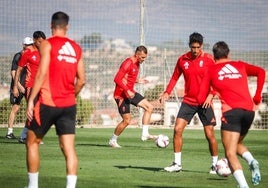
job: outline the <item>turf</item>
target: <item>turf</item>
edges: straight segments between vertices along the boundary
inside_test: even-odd
[[[183,171],[178,173],[169,173],[162,171],[163,167],[170,165],[173,160],[172,142],[167,148],[157,148],[153,141],[142,142],[140,139],[141,130],[137,128],[127,128],[120,137],[118,141],[122,148],[118,149],[107,147],[108,140],[112,134],[113,128],[77,128],[76,148],[79,159],[79,167],[77,188],[99,187],[108,188],[117,188],[136,187],[141,188],[164,187],[169,188],[180,187],[213,188],[217,187],[224,188],[236,187],[236,183],[232,175],[226,178],[215,175],[211,175],[208,173],[211,162],[208,150],[208,146],[202,130],[194,130],[186,129],[184,133],[184,140],[182,160],[183,166]],[[15,140],[8,140],[4,138],[6,132],[6,128],[0,128],[0,176],[0,188],[12,188],[23,187],[27,185],[27,173],[25,159],[25,146],[19,143]],[[62,154],[58,146],[58,141],[54,129],[51,129],[44,139],[44,144],[40,145],[41,163],[39,174],[39,188],[50,188],[65,187],[65,162]],[[260,163],[262,175],[262,183],[255,188],[268,188],[268,130],[251,130],[246,139],[245,143],[249,148]],[[151,134],[166,134],[172,140],[173,129],[150,129]],[[250,186],[253,187],[250,180],[250,172],[245,162],[241,160],[244,167],[244,172]],[[219,147],[220,157],[223,157],[223,150],[220,140],[219,131],[215,132],[219,142]],[[19,135],[21,129],[15,128],[15,135]]]

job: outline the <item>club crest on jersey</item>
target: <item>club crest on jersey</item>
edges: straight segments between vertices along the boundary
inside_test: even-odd
[[[189,69],[189,63],[187,62],[185,62],[183,66],[184,66],[185,69]]]
[[[37,58],[34,54],[31,58],[35,61],[37,60]]]
[[[219,77],[218,78],[219,80],[223,80],[224,78],[233,79],[237,79],[243,76],[238,72],[238,70],[236,68],[229,64],[226,64],[218,73]]]
[[[66,42],[61,48],[58,52],[59,53],[58,57],[57,57],[59,61],[65,60],[68,63],[76,63],[77,61],[76,54],[72,46],[69,42]]]
[[[199,67],[203,67],[204,62],[203,61],[202,59],[199,63]]]

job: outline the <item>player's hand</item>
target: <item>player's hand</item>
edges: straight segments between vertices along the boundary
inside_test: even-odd
[[[202,106],[202,108],[208,108],[212,106],[212,102],[213,96],[212,94],[209,94],[206,99]]]
[[[138,83],[142,84],[146,84],[150,82],[146,79],[144,78],[139,78],[137,82]]]
[[[27,117],[29,121],[32,121],[33,119],[34,106],[33,101],[28,100],[30,101],[28,101],[27,110]]]
[[[164,101],[165,101],[169,98],[169,94],[165,92],[161,93],[161,94],[158,100],[160,103],[164,103]]]
[[[129,98],[133,98],[135,95],[136,94],[132,91],[131,90],[127,90],[127,95]]]
[[[260,103],[262,99],[263,98],[259,95],[255,95],[253,98],[253,101],[255,105],[261,104]]]
[[[19,91],[17,87],[15,86],[14,85],[13,91],[13,95],[16,97],[20,96],[19,95]]]

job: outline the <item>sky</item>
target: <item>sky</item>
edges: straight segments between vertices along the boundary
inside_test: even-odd
[[[85,35],[89,35],[92,33],[100,33],[105,40],[120,38],[138,45],[142,38],[144,43],[149,45],[158,44],[164,41],[173,41],[178,40],[186,44],[191,33],[196,31],[201,33],[205,38],[205,42],[212,45],[219,40],[223,40],[227,42],[232,49],[252,51],[261,50],[267,50],[268,44],[268,0],[163,0],[144,0],[143,28],[144,37],[140,37],[140,11],[141,0],[135,0],[45,0],[1,0],[0,5],[0,55],[12,54],[21,48],[21,43],[24,37],[29,36],[36,30],[41,30],[45,32],[47,36],[51,36],[50,29],[50,23],[51,15],[57,11],[64,11],[70,15],[70,27],[68,36],[76,40],[80,40]]]

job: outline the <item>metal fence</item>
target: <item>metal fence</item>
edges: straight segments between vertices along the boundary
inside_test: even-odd
[[[13,55],[21,49],[22,39],[27,36],[31,36],[35,30],[42,30],[50,37],[50,20],[53,13],[60,10],[70,14],[70,28],[67,35],[81,44],[84,54],[87,82],[78,99],[78,106],[77,125],[90,127],[97,126],[115,126],[121,119],[118,113],[113,97],[114,84],[113,78],[121,63],[126,57],[131,56],[137,45],[142,44],[146,45],[149,50],[148,58],[142,67],[140,74],[150,80],[149,84],[137,86],[137,90],[143,93],[155,106],[152,118],[152,124],[161,127],[168,127],[173,126],[183,91],[183,79],[179,80],[171,98],[165,105],[160,105],[157,101],[158,96],[164,89],[173,71],[178,56],[188,50],[188,38],[191,33],[196,31],[204,35],[204,50],[210,52],[213,44],[220,40],[226,41],[230,46],[232,59],[240,59],[263,67],[267,70],[268,50],[268,21],[268,2],[264,0],[251,1],[235,0],[164,0],[82,0],[78,1],[50,0],[43,1],[39,0],[15,0],[11,2],[7,0],[2,0],[0,4],[1,25],[0,30],[0,106],[1,110],[0,119],[0,124],[6,127],[8,115],[11,108],[9,100],[10,68]],[[267,128],[268,117],[267,112],[267,85],[264,89],[264,100],[256,114],[255,128]],[[132,125],[139,126],[139,118],[141,113],[138,108],[132,107]],[[25,120],[25,101],[16,120],[16,126],[22,126]],[[219,123],[221,113],[219,101],[215,101],[215,112]],[[195,117],[189,126],[199,126],[199,119]],[[250,79],[249,82],[252,93],[255,88],[255,80]]]

